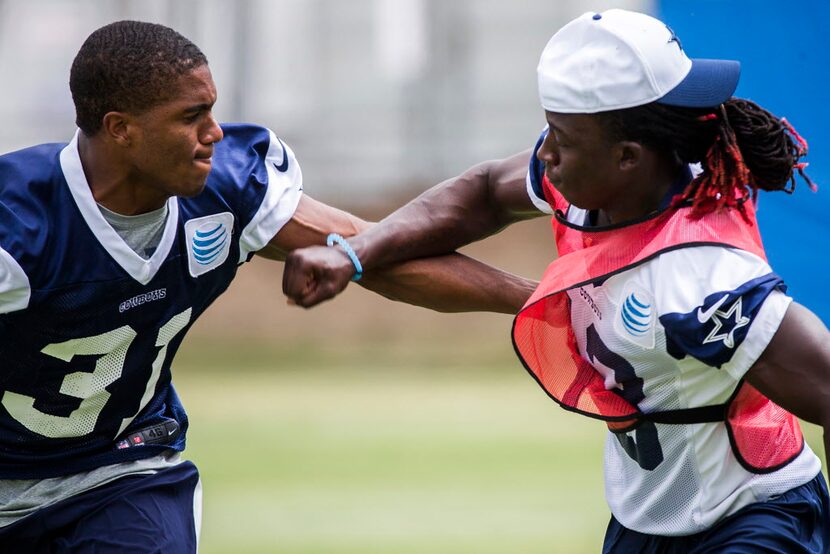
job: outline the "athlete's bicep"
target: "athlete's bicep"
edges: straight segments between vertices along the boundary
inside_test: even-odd
[[[491,162],[488,176],[490,195],[494,204],[500,206],[505,215],[506,223],[545,215],[547,210],[543,209],[544,202],[529,187],[529,164],[533,155],[533,148],[496,162]]]
[[[794,414],[808,421],[819,424],[830,419],[830,333],[821,320],[806,308],[795,303],[791,303],[778,329],[764,352],[746,374],[747,381],[773,401]]]
[[[349,213],[315,200],[304,194],[300,199],[294,214],[265,247],[257,252],[258,255],[275,260],[283,260],[290,251],[300,248],[316,245],[325,245],[326,237],[331,233],[337,233],[347,238],[369,227],[369,223]]]

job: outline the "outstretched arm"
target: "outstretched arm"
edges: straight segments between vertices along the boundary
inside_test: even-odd
[[[521,307],[536,287],[536,282],[507,273],[463,255],[453,253],[444,256],[415,260],[375,270],[360,280],[361,285],[388,298],[445,312],[486,311],[515,314]],[[334,232],[347,237],[368,229],[373,225],[351,214],[304,196],[291,219],[259,254],[270,259],[283,260],[294,250],[315,245],[324,245],[328,234]],[[333,248],[321,247],[320,251],[330,254]]]
[[[822,426],[824,430],[825,457],[830,456],[830,333],[818,317],[805,307],[792,302],[772,340],[762,355],[745,376],[747,381],[771,400],[802,419]]]
[[[465,172],[430,189],[377,224],[360,232],[349,240],[362,264],[365,275],[370,276],[380,269],[402,261],[451,253],[457,248],[488,236],[517,221],[543,215],[533,204],[527,193],[525,182],[531,151],[529,150],[506,159],[482,163]],[[311,248],[293,252],[287,258],[282,289],[290,299],[301,306],[310,307],[337,294],[345,288],[354,272],[352,262],[340,248]],[[501,280],[492,282],[491,288],[496,289],[502,284]]]

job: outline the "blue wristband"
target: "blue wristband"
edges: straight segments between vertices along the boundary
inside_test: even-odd
[[[355,273],[351,278],[352,281],[359,281],[363,275],[363,268],[355,252],[348,242],[340,235],[336,233],[332,233],[327,236],[326,242],[327,246],[331,247],[337,244],[341,246],[353,264],[355,269]]]

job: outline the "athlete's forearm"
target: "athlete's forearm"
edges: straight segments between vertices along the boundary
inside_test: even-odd
[[[360,283],[367,288],[388,298],[442,312],[488,311],[500,313],[515,314],[521,308],[537,286],[536,282],[500,270],[460,254],[420,259],[377,270],[365,275]]]

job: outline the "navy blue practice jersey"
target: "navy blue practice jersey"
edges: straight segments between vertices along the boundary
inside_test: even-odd
[[[183,450],[188,419],[171,382],[170,366],[175,353],[190,326],[229,285],[239,266],[265,245],[292,216],[301,196],[302,175],[293,153],[266,128],[244,125],[224,125],[225,139],[216,144],[212,168],[204,192],[193,198],[169,198],[167,223],[156,251],[148,260],[137,255],[106,222],[93,199],[79,159],[76,136],[71,143],[41,145],[0,157],[0,428],[0,478],[42,478],[83,471],[103,465],[151,456],[165,449]]]

